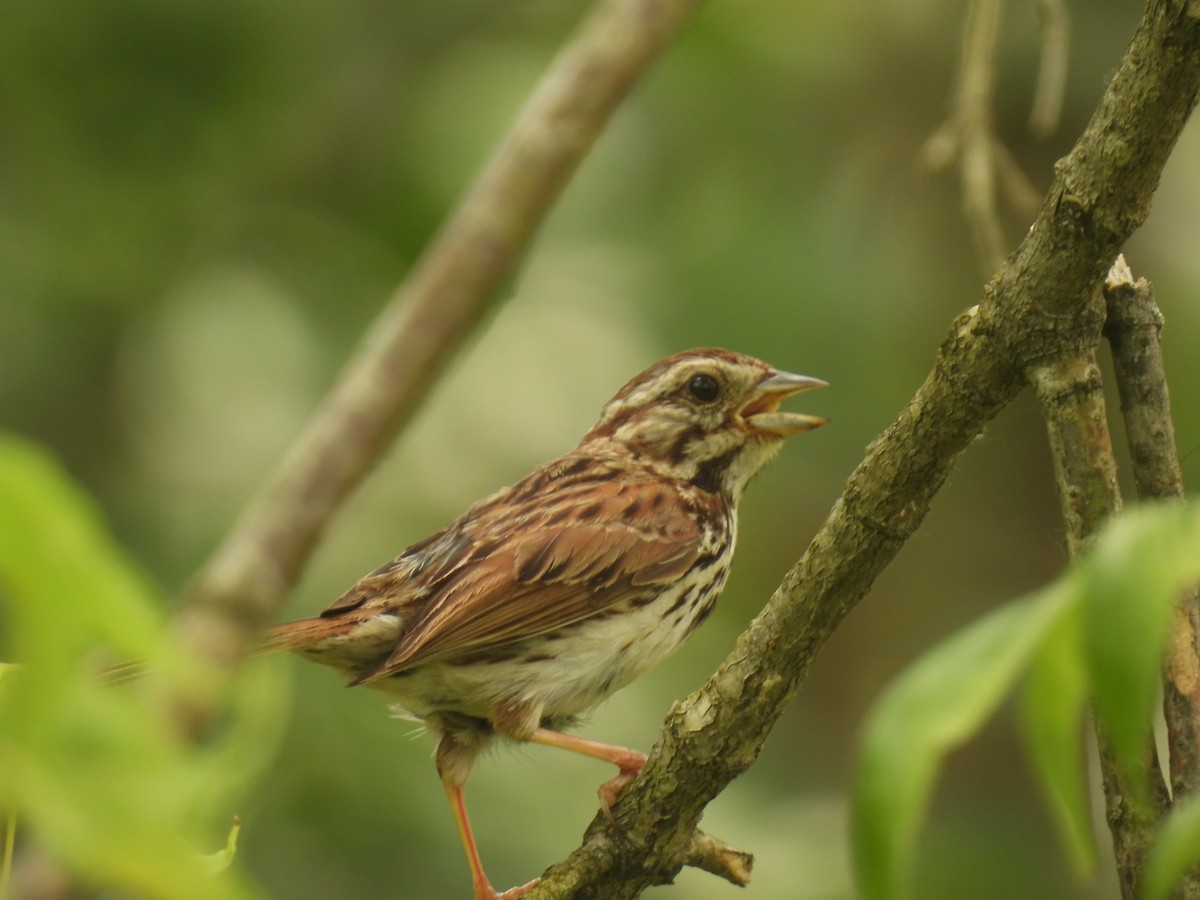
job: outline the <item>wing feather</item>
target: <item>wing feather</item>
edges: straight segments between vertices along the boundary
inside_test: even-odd
[[[523,640],[566,626],[627,598],[653,591],[682,577],[704,553],[702,531],[694,503],[674,485],[660,481],[605,478],[557,486],[522,506],[520,517],[503,495],[474,510],[476,544],[490,551],[470,557],[439,585],[387,659],[358,680],[364,683],[391,675],[420,663]]]

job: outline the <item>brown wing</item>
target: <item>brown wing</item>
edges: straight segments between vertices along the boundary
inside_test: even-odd
[[[422,662],[522,640],[580,620],[620,600],[677,580],[700,558],[702,533],[694,508],[669,484],[612,479],[562,486],[516,506],[501,501],[475,511],[483,520],[474,531],[479,545],[489,550],[463,564],[445,581],[384,663],[358,680],[366,682],[385,677]]]
[[[308,654],[327,664],[370,670],[388,657],[409,623],[418,619],[426,602],[430,585],[445,580],[466,559],[472,542],[462,527],[463,521],[471,521],[473,510],[469,510],[464,517],[450,526],[409,547],[399,556],[362,578],[318,615],[281,624],[267,629],[264,650],[286,649]],[[380,625],[384,616],[392,621],[392,636]],[[374,622],[376,627],[363,631],[363,627]],[[479,506],[490,503],[494,498],[486,498]]]

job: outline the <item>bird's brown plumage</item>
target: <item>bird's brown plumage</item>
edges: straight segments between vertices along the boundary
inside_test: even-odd
[[[668,357],[628,382],[603,409],[600,419],[573,451],[536,469],[523,480],[474,504],[447,528],[415,544],[358,582],[318,616],[278,626],[268,635],[272,646],[290,649],[340,670],[349,682],[383,689],[440,738],[437,765],[451,795],[475,876],[477,898],[492,897],[469,835],[461,791],[475,758],[494,733],[565,747],[618,763],[622,771],[604,802],[636,771],[641,755],[547,730],[560,728],[674,650],[706,616],[725,582],[735,541],[737,504],[748,481],[775,453],[786,436],[823,425],[825,420],[778,410],[781,399],[824,383],[776,371],[759,360],[722,350],[694,350]]]

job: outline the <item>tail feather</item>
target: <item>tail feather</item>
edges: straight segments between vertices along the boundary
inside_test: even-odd
[[[273,652],[287,650],[299,652],[312,645],[335,638],[346,631],[345,623],[338,620],[323,619],[319,617],[312,617],[292,621],[273,626],[266,631],[261,648],[263,652]]]
[[[284,623],[271,628],[266,632],[262,652],[289,651],[298,653],[316,662],[331,666],[354,680],[385,661],[401,638],[403,629],[399,617],[392,615],[357,615],[349,614],[329,617],[317,616]]]

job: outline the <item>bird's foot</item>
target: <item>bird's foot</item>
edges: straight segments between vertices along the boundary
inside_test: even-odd
[[[476,887],[475,900],[517,900],[541,880],[535,879],[525,884],[514,887],[502,892],[498,893],[488,884]]]
[[[611,822],[613,818],[611,811],[611,807],[624,787],[635,778],[645,764],[647,757],[639,752],[622,748],[623,752],[620,759],[610,760],[619,766],[620,771],[617,776],[601,785],[597,791],[602,811]]]

